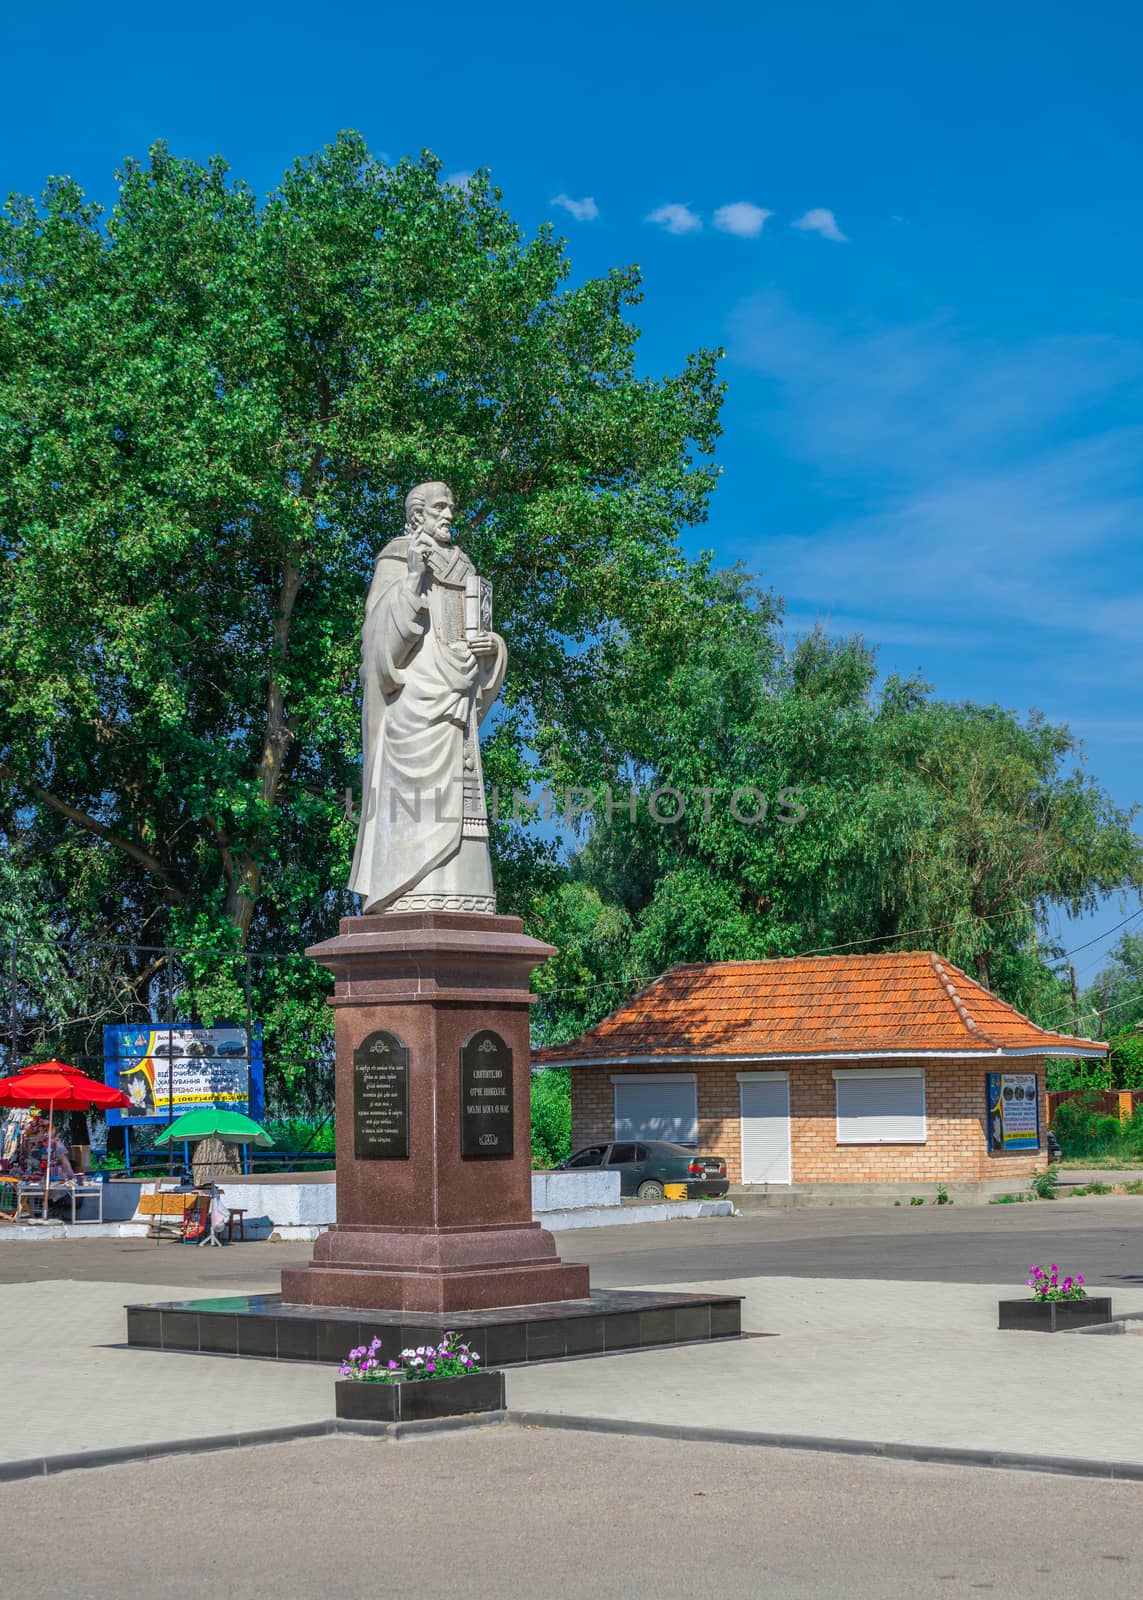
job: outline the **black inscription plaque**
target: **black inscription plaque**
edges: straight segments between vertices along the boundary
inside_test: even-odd
[[[513,1057],[509,1045],[493,1030],[479,1030],[462,1048],[460,1054],[461,1123],[461,1156],[465,1159],[510,1158],[513,1154]]]
[[[407,1159],[409,1155],[408,1110],[408,1050],[393,1033],[382,1030],[370,1033],[354,1051],[354,1154],[358,1160]]]

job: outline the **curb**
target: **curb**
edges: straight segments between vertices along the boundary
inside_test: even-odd
[[[678,1425],[554,1413],[508,1410],[470,1416],[391,1424],[336,1419],[228,1434],[164,1441],[0,1462],[0,1484],[72,1471],[338,1435],[375,1438],[399,1442],[479,1428],[510,1426],[764,1448],[788,1449],[916,1462],[1143,1482],[1143,1463],[1119,1462],[982,1449]]]
[[[789,1449],[878,1457],[884,1459],[1024,1471],[1143,1482],[1143,1464],[970,1448],[726,1429],[539,1412],[508,1410],[507,1421],[515,1426],[768,1448]]]
[[[148,1461],[174,1456],[206,1453],[291,1442],[301,1439],[342,1435],[382,1438],[397,1442],[478,1427],[501,1426],[508,1420],[506,1411],[401,1423],[378,1423],[332,1419],[266,1429],[123,1446],[0,1462],[0,1484],[72,1471]]]

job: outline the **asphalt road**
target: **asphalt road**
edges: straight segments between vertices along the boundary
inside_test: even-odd
[[[1008,1206],[798,1210],[758,1212],[744,1216],[566,1231],[557,1238],[564,1259],[589,1263],[597,1287],[715,1281],[762,1275],[1024,1284],[1031,1263],[1056,1261],[1083,1274],[1090,1285],[1143,1284],[1143,1197],[1094,1196],[1083,1199]],[[202,1286],[220,1291],[277,1290],[280,1268],[307,1264],[313,1248],[309,1243],[249,1243],[207,1250],[141,1240],[0,1242],[0,1283],[60,1279]]]
[[[769,1211],[731,1218],[564,1233],[559,1246],[565,1258],[590,1262],[593,1283],[600,1287],[708,1281],[764,1275],[1024,1284],[1031,1262],[1057,1261],[1082,1272],[1091,1285],[1143,1283],[1143,1197],[1092,1196],[1085,1199],[998,1206]]]
[[[1044,1594],[1097,1593],[1105,1600],[1134,1600],[1143,1590],[1139,1485],[740,1447],[506,1428],[399,1443],[336,1438],[99,1469],[0,1486],[4,1592],[34,1600],[184,1600],[187,1595],[224,1594],[231,1600],[370,1599],[386,1593],[435,1600],[586,1592],[621,1597],[811,1600],[956,1600],[991,1593],[1005,1600],[1043,1600]]]

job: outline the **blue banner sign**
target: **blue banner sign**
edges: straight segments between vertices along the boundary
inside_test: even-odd
[[[988,1137],[990,1153],[1001,1153],[1038,1151],[1040,1147],[1039,1108],[1039,1084],[1036,1074],[991,1073],[987,1075]]]
[[[260,1121],[263,1114],[262,1024],[254,1023],[248,1036],[245,1027],[222,1025],[211,1027],[185,1026],[117,1025],[104,1027],[105,1082],[128,1093],[132,1103],[130,1109],[108,1111],[107,1121],[112,1126],[166,1123],[190,1111],[206,1107],[237,1111]]]

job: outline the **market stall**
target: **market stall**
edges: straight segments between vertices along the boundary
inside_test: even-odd
[[[16,1179],[17,1219],[46,1221],[53,1200],[71,1199],[71,1220],[75,1222],[77,1200],[86,1195],[98,1195],[100,1217],[102,1221],[102,1185],[85,1184],[82,1174],[76,1174],[55,1123],[56,1112],[120,1109],[130,1102],[124,1093],[54,1059],[23,1069],[10,1077],[0,1079],[0,1106],[28,1109],[32,1113],[16,1142],[14,1155],[0,1158],[4,1178]],[[38,1204],[39,1218],[33,1218]]]

